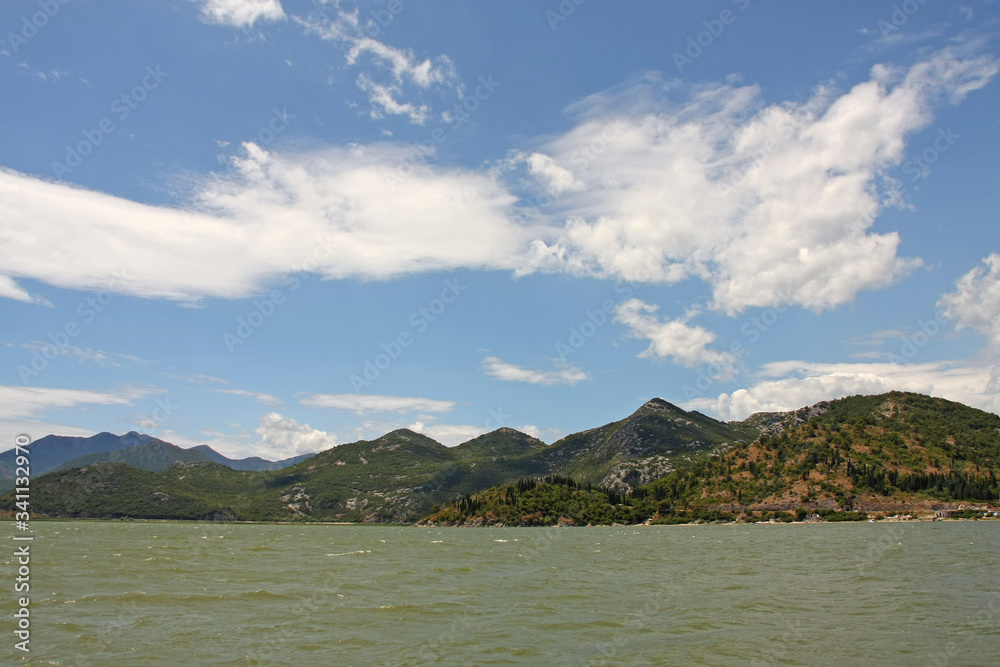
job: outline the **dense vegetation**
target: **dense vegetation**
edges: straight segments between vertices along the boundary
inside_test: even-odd
[[[996,503],[999,493],[1000,417],[945,400],[896,392],[879,396],[852,397],[782,414],[760,414],[738,424],[725,424],[654,398],[624,420],[569,436],[550,446],[513,429],[501,429],[452,448],[404,428],[374,440],[344,444],[278,471],[236,471],[216,463],[176,462],[158,473],[112,462],[54,472],[32,479],[32,512],[51,516],[198,519],[412,522],[432,514],[431,521],[444,523],[526,525],[715,521],[737,518],[792,520],[796,512],[818,513],[829,520],[855,520],[869,513],[944,502]],[[0,497],[0,511],[14,509],[13,493]],[[158,449],[165,457],[177,454],[166,444]]]
[[[502,428],[452,448],[403,428],[375,440],[343,444],[278,471],[249,473],[239,478],[241,486],[228,493],[215,478],[201,474],[199,465],[184,467],[180,474],[170,466],[157,475],[137,475],[106,463],[91,464],[73,476],[49,475],[32,480],[34,488],[45,490],[37,495],[36,510],[55,516],[84,516],[184,518],[218,513],[244,520],[302,520],[411,523],[427,515],[434,505],[523,478],[570,474],[594,486],[607,486],[622,494],[687,462],[698,453],[742,437],[755,438],[757,432],[738,425],[731,426],[696,413],[689,413],[655,398],[626,419],[565,438],[550,446],[517,430]],[[106,455],[149,464],[149,447],[136,452]],[[0,497],[0,509],[12,507],[12,496]],[[66,493],[54,485],[73,489],[71,496]],[[160,454],[177,454],[167,446]],[[90,457],[84,463],[97,462],[102,457]]]
[[[818,513],[828,520],[855,520],[865,516],[854,509],[890,510],[917,503],[964,501],[996,503],[1000,497],[997,475],[1000,459],[1000,417],[959,404],[919,395],[895,392],[881,396],[851,397],[782,416],[779,421],[767,416],[755,418],[762,427],[770,421],[773,435],[762,435],[752,442],[738,442],[692,458],[685,467],[621,496],[604,489],[581,488],[570,480],[549,480],[525,493],[520,485],[488,490],[446,507],[429,518],[435,523],[499,523],[513,525],[598,523],[650,521],[668,523],[727,520],[742,516],[791,520],[792,512]]]

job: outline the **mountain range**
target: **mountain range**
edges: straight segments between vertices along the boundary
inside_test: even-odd
[[[513,500],[512,484],[549,477],[568,480],[571,492],[602,492],[612,505],[650,497],[674,506],[787,507],[806,505],[845,506],[878,495],[891,504],[888,492],[951,499],[955,492],[989,495],[995,486],[1000,452],[1000,417],[941,399],[896,392],[884,395],[841,399],[786,413],[760,413],[740,422],[725,423],[654,398],[624,419],[564,437],[551,446],[511,428],[502,428],[451,448],[405,428],[370,440],[344,444],[295,462],[231,461],[205,447],[184,450],[141,434],[125,434],[132,444],[113,450],[62,459],[55,471],[32,479],[32,512],[53,516],[201,519],[348,521],[409,523],[493,488],[496,499]],[[628,517],[659,508],[637,500]],[[922,482],[912,476],[935,474],[931,490],[917,488]],[[12,494],[0,498],[0,508],[12,508]],[[33,472],[37,475],[35,451],[44,438],[31,446]],[[250,466],[283,465],[280,469],[252,470]],[[466,502],[465,511],[479,507],[476,502]]]
[[[227,458],[206,445],[184,449],[145,434],[132,431],[122,435],[103,432],[90,437],[74,437],[50,435],[37,440],[30,444],[32,476],[36,477],[51,471],[73,468],[103,462],[119,462],[135,467],[158,472],[177,461],[204,462],[216,462],[236,470],[276,470],[308,458],[311,453],[275,462],[253,457],[236,460]],[[13,449],[0,454],[0,494],[14,488],[15,453]]]

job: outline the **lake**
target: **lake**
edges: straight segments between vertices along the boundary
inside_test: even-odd
[[[31,554],[31,652],[25,662],[14,648],[12,592],[16,575],[12,527],[5,538],[3,599],[5,654],[29,665],[175,666],[182,665],[745,665],[998,665],[1000,656],[1000,522],[984,522],[557,528],[432,528],[365,526],[34,521]]]

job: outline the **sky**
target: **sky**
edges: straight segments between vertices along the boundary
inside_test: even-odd
[[[913,390],[998,412],[1000,352],[1000,113],[1000,2],[875,2],[606,2],[575,0],[505,3],[287,0],[5,0],[0,9],[0,444],[13,448],[15,436],[145,432],[183,447],[206,443],[227,456],[280,459],[409,428],[452,446],[504,425],[547,441],[623,418],[654,396],[726,421],[855,394]]]

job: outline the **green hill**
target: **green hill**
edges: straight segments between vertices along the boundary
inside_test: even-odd
[[[159,518],[188,518],[202,511],[207,517],[217,512],[247,520],[289,519],[339,521],[412,522],[430,513],[433,507],[488,488],[525,478],[564,473],[624,492],[689,462],[692,454],[743,438],[752,439],[757,432],[687,412],[656,398],[624,420],[565,438],[550,446],[514,429],[502,428],[452,448],[403,428],[373,440],[343,444],[278,471],[248,472],[242,477],[200,474],[201,464],[175,470],[170,460],[191,460],[193,450],[180,450],[165,443],[122,453],[88,457],[74,462],[87,464],[84,471],[38,477],[33,482],[33,488],[70,484],[74,490],[74,503],[61,493],[41,494],[33,509],[54,516],[155,516]],[[161,472],[153,475],[135,475],[106,463],[97,463],[103,459]],[[227,479],[241,480],[232,491],[220,492],[216,485]],[[147,505],[121,506],[121,496],[146,499]],[[0,507],[11,508],[11,496],[0,497]]]
[[[51,473],[32,479],[32,511],[51,516],[178,518],[225,518],[247,520],[359,521],[409,523],[435,513],[440,521],[472,523],[572,523],[662,521],[714,516],[814,508],[829,512],[850,508],[885,510],[958,501],[995,502],[1000,454],[1000,417],[946,400],[896,392],[879,396],[851,397],[789,412],[756,415],[743,422],[727,424],[654,398],[623,420],[566,437],[550,446],[515,429],[500,429],[452,448],[404,428],[375,439],[340,445],[278,471],[235,471],[214,463],[169,460],[192,452],[163,443],[114,454],[123,462],[96,463],[92,456],[83,467]],[[0,497],[0,510],[13,510],[13,494]],[[138,464],[160,468],[158,472],[135,469]]]
[[[910,393],[894,392],[878,396],[857,396],[819,404],[792,412],[755,415],[741,425],[765,431],[757,440],[725,445],[693,456],[685,467],[624,494],[613,487],[596,487],[571,479],[552,478],[540,484],[531,479],[504,485],[459,499],[428,518],[429,523],[532,525],[657,521],[668,522],[748,516],[760,518],[763,513],[819,512],[834,518],[864,518],[856,511],[893,512],[927,509],[963,501],[996,505],[1000,500],[1000,417],[953,402]]]
[[[660,477],[690,462],[697,453],[707,451],[728,443],[756,438],[760,431],[742,424],[726,424],[696,412],[687,412],[659,398],[647,402],[626,419],[565,437],[537,456],[537,461],[543,473],[569,476],[582,481],[624,492]]]

